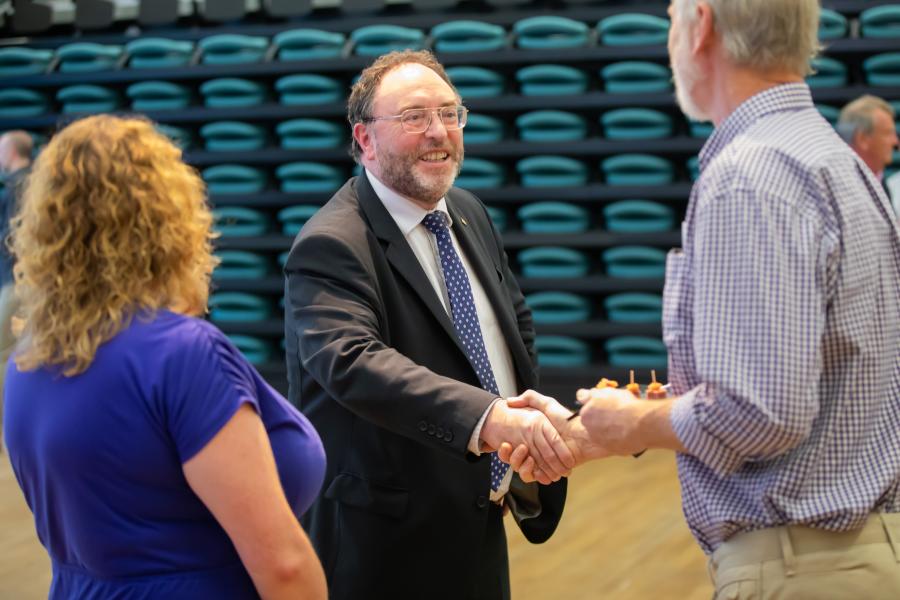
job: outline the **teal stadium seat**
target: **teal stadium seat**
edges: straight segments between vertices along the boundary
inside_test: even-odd
[[[330,192],[338,189],[344,182],[345,178],[339,169],[331,165],[314,162],[300,161],[280,165],[276,171],[276,177],[281,181],[280,188],[284,193],[313,193]]]
[[[0,90],[0,117],[8,119],[13,118],[31,117],[43,114],[50,111],[50,102],[45,94],[28,88],[12,87]]]
[[[841,62],[835,59],[827,57],[817,57],[812,60],[812,67],[815,71],[813,75],[807,77],[806,81],[810,88],[816,89],[842,87],[847,85],[847,67]]]
[[[95,114],[116,111],[120,106],[120,99],[116,90],[101,86],[90,84],[78,84],[61,88],[57,91],[56,98],[61,107],[60,111],[64,114],[83,113]]]
[[[587,256],[581,252],[570,248],[550,246],[540,246],[526,249],[519,252],[518,259],[522,273],[525,277],[548,278],[574,278],[583,277],[589,273],[589,262]]]
[[[56,51],[56,57],[59,61],[57,68],[60,72],[83,73],[114,69],[123,55],[124,47],[117,45],[106,45],[84,42],[76,42],[59,47]]]
[[[867,83],[873,86],[896,86],[900,85],[900,52],[879,54],[868,58],[863,62],[863,66]]]
[[[453,66],[446,69],[447,75],[463,99],[494,97],[499,96],[504,93],[505,83],[504,77],[499,73],[481,67],[467,66]]]
[[[255,36],[236,34],[218,34],[201,39],[197,44],[200,51],[200,62],[209,65],[234,65],[260,62],[264,59],[269,43],[268,38],[261,36]]]
[[[818,36],[820,40],[831,40],[846,37],[848,29],[848,23],[846,17],[834,10],[825,8],[820,11],[820,22],[818,32]]]
[[[424,48],[425,36],[422,30],[387,24],[377,24],[359,28],[353,31],[350,36],[354,54],[365,56],[378,56],[392,51],[408,49],[417,50]]]
[[[314,74],[302,73],[304,74],[289,75],[278,79],[275,84],[275,88],[279,95],[279,103],[286,105],[316,105],[342,102],[344,98],[344,90],[338,81],[330,77]]]
[[[461,170],[455,182],[457,186],[468,189],[480,189],[501,187],[505,182],[506,176],[504,166],[486,159],[474,158],[466,158],[463,162]]]
[[[665,368],[667,364],[667,350],[665,344],[659,339],[640,336],[618,336],[606,340],[604,346],[610,366],[638,368]]]
[[[486,206],[488,214],[496,229],[501,233],[506,231],[508,227],[508,219],[506,211],[500,207],[490,206]]]
[[[609,295],[603,301],[608,321],[619,323],[649,323],[660,322],[662,317],[662,297],[657,294],[634,292],[626,292]]]
[[[590,300],[582,296],[566,292],[554,291],[543,291],[530,294],[525,297],[526,303],[531,309],[534,322],[540,324],[557,324],[581,322],[586,321],[590,318],[591,310]]]
[[[506,47],[506,32],[502,26],[471,20],[459,20],[440,23],[431,29],[430,33],[434,50],[438,52],[488,52]]]
[[[589,41],[590,28],[585,23],[565,17],[550,15],[543,15],[519,20],[512,27],[517,47],[525,49],[558,49],[580,47],[586,46]]]
[[[695,156],[688,159],[686,163],[686,167],[690,178],[692,182],[697,180],[699,177],[699,156]]]
[[[209,296],[210,319],[216,322],[262,322],[271,316],[271,304],[266,298],[253,294],[241,292],[215,292]]]
[[[605,250],[602,254],[602,259],[606,267],[606,272],[610,277],[631,278],[662,278],[665,274],[666,253],[658,248],[643,246],[617,246]]]
[[[240,334],[228,334],[228,338],[247,360],[247,361],[256,366],[262,365],[268,361],[272,354],[272,349],[270,344],[263,340],[257,337]]]
[[[563,65],[539,64],[519,69],[515,74],[522,94],[529,96],[570,95],[584,93],[587,89],[587,75],[578,69]]]
[[[157,124],[156,127],[159,131],[168,137],[173,143],[184,151],[190,149],[193,145],[193,134],[186,128],[163,124]]]
[[[656,156],[644,154],[621,154],[602,160],[601,167],[608,185],[640,185],[645,186],[670,184],[674,178],[674,170],[670,161]]]
[[[258,82],[240,78],[218,78],[203,82],[200,87],[200,91],[206,106],[212,108],[233,108],[257,106],[264,103],[266,99],[266,88]]]
[[[708,121],[700,122],[692,120],[688,120],[688,126],[690,134],[692,137],[705,139],[712,135],[714,128],[714,124]]]
[[[518,162],[516,168],[519,174],[522,185],[528,187],[552,187],[581,186],[586,184],[588,179],[588,170],[586,165],[581,161],[567,157],[552,155],[539,155],[523,159]]]
[[[839,119],[840,109],[833,106],[820,104],[815,104],[816,107],[822,115],[832,126],[836,126]]]
[[[859,20],[862,37],[873,38],[900,38],[900,4],[889,4],[870,8],[865,10],[860,13]]]
[[[671,90],[671,72],[667,67],[654,63],[642,61],[624,61],[611,64],[601,69],[600,74],[605,84],[606,91],[610,93],[620,93],[639,94],[644,93],[667,92]]]
[[[620,13],[601,20],[597,25],[600,43],[610,46],[629,46],[659,44],[666,44],[668,36],[669,21],[664,18],[642,13]]]
[[[167,81],[141,81],[129,85],[126,89],[126,96],[131,100],[131,108],[136,111],[149,111],[182,109],[188,107],[191,101],[191,92],[186,86]]]
[[[296,236],[309,219],[321,208],[317,205],[295,205],[283,209],[278,212],[278,219],[282,225],[282,231],[285,235]]]
[[[126,44],[125,49],[128,56],[128,66],[133,69],[171,68],[188,65],[191,61],[194,50],[194,43],[189,41],[150,37],[137,39]]]
[[[562,202],[549,201],[528,204],[520,208],[517,215],[524,232],[537,234],[544,233],[577,233],[587,231],[590,223],[588,211],[576,205]]]
[[[581,140],[587,136],[587,124],[584,118],[578,114],[556,110],[539,110],[526,113],[517,117],[515,122],[518,130],[520,139],[527,141],[542,142],[551,142]]]
[[[674,212],[671,207],[655,202],[639,199],[620,200],[607,205],[602,209],[607,231],[619,233],[646,233],[668,231],[674,227]]]
[[[502,140],[504,133],[503,123],[500,119],[490,116],[478,113],[468,113],[467,122],[464,129],[464,139],[466,144],[477,144],[498,142]]]
[[[287,149],[313,149],[334,148],[340,146],[344,140],[345,126],[327,120],[302,118],[282,122],[277,125],[276,132],[280,139],[281,147]]]
[[[201,127],[200,134],[204,141],[205,148],[210,151],[249,151],[258,150],[266,146],[267,138],[266,130],[261,126],[239,121],[215,121]]]
[[[538,362],[541,367],[563,367],[567,368],[585,366],[590,363],[590,351],[588,345],[582,340],[566,336],[544,335],[537,335],[535,341],[535,348],[538,354]]]
[[[671,117],[659,111],[645,108],[624,108],[606,112],[601,116],[600,120],[605,136],[610,139],[623,140],[656,139],[670,137],[673,131],[673,125]]]
[[[281,61],[292,61],[337,58],[341,57],[346,43],[346,37],[342,33],[306,28],[300,28],[281,32],[274,36],[272,42],[276,49],[276,58]]]
[[[52,59],[54,53],[50,50],[37,49],[19,46],[0,48],[0,76],[9,77],[45,73]]]
[[[222,237],[238,237],[259,236],[264,234],[268,231],[269,223],[267,215],[260,211],[242,206],[225,206],[212,209],[214,224],[214,230],[220,233]]]
[[[257,253],[238,250],[223,250],[215,252],[215,256],[221,261],[212,274],[215,279],[258,279],[266,276],[270,271],[270,266],[266,257]]]
[[[251,194],[261,192],[266,186],[266,176],[264,172],[257,168],[236,164],[222,164],[206,168],[202,172],[202,178],[206,181],[209,194]]]

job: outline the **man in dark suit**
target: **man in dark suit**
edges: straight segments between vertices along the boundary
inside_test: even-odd
[[[453,600],[509,598],[508,558],[502,515],[509,508],[527,539],[536,544],[549,539],[561,517],[566,490],[565,476],[575,459],[548,419],[539,411],[509,408],[503,400],[537,384],[532,317],[507,262],[502,243],[481,202],[469,192],[452,187],[463,156],[462,131],[467,113],[442,67],[429,52],[406,52],[384,55],[362,73],[349,98],[348,113],[353,133],[353,154],[365,171],[348,181],[302,229],[286,262],[286,348],[291,400],[301,408],[321,433],[329,460],[323,493],[303,520],[325,567],[332,598],[340,600],[429,598]],[[503,442],[527,446],[539,481],[549,485],[525,484],[490,453]]]

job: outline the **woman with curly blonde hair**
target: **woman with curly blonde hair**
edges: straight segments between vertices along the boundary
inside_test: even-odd
[[[324,473],[324,455],[319,437],[306,419],[273,390],[215,327],[195,316],[205,313],[210,275],[216,263],[211,251],[211,218],[202,181],[181,159],[180,151],[146,120],[102,115],[78,120],[56,135],[36,160],[11,227],[17,293],[21,301],[22,332],[7,374],[5,432],[12,465],[54,566],[50,598],[318,598],[327,597],[321,566],[297,519],[318,493]]]

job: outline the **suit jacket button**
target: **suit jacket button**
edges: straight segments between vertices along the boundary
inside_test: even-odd
[[[454,436],[453,435],[452,431],[447,430],[443,438],[443,440],[448,443],[452,441]]]
[[[428,434],[432,436],[436,435],[435,434],[435,425],[431,424],[428,427]]]
[[[444,431],[442,427],[437,427],[436,432],[436,436],[440,439],[442,439],[444,436]]]
[[[423,420],[418,423],[418,428],[421,432],[425,432],[427,429],[427,423]]]
[[[485,496],[478,496],[476,500],[476,506],[481,509],[483,509],[487,507],[488,503],[488,498]]]

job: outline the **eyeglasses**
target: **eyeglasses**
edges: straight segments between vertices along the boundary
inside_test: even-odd
[[[438,115],[446,131],[462,129],[466,126],[468,109],[460,105],[435,108],[416,108],[408,109],[397,115],[377,117],[369,117],[363,121],[368,122],[382,120],[399,120],[404,130],[409,133],[423,133],[430,127],[434,113]]]

